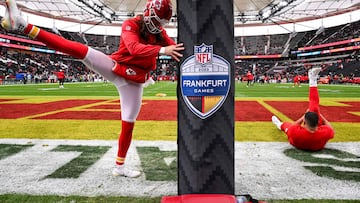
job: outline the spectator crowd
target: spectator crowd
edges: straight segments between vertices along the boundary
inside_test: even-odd
[[[273,82],[283,82],[294,83],[294,86],[302,83],[307,82],[307,71],[310,67],[319,66],[324,70],[321,73],[319,83],[330,84],[334,84],[351,83],[360,84],[360,63],[357,49],[353,50],[336,53],[332,53],[325,55],[326,57],[304,57],[292,58],[283,54],[287,51],[284,47],[290,47],[289,50],[295,50],[300,47],[304,47],[320,45],[335,42],[354,39],[359,37],[360,21],[348,24],[324,29],[320,32],[316,30],[300,33],[295,33],[267,36],[235,37],[234,51],[235,55],[256,55],[281,54],[285,57],[275,58],[263,58],[259,57],[240,60],[235,60],[235,79],[239,82],[248,81],[247,73],[251,72],[253,76],[252,82],[257,82],[261,84]],[[86,82],[103,81],[103,78],[98,74],[85,67],[82,63],[69,56],[59,53],[51,53],[42,45],[29,40],[25,40],[15,33],[7,34],[0,28],[0,41],[10,44],[20,45],[24,47],[36,48],[41,51],[32,51],[31,50],[8,46],[0,46],[0,84],[25,83],[54,83],[58,82],[57,74],[61,69],[65,74],[65,82]],[[76,33],[63,32],[59,32],[63,37],[85,43],[103,52],[108,54],[116,50],[120,40],[119,36],[105,36]],[[178,64],[174,61],[169,59],[159,58],[157,68],[153,73],[153,77],[155,81],[160,81],[164,80],[177,81]],[[355,42],[342,45],[343,46],[358,46],[358,42],[354,40]],[[332,46],[325,49],[339,48],[338,46]]]

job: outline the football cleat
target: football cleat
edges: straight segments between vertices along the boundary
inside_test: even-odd
[[[136,178],[140,176],[141,174],[141,172],[136,170],[131,170],[124,167],[124,165],[116,165],[112,172],[113,175],[116,176],[122,176],[132,178]]]
[[[6,12],[1,22],[1,25],[5,30],[10,31],[14,31],[18,30],[19,31],[23,31],[27,25],[27,24],[23,18],[21,17],[20,12],[16,4],[16,1],[14,0],[5,0],[6,8]]]
[[[308,73],[309,80],[317,80],[318,75],[321,70],[321,68],[313,68],[309,70]]]
[[[272,116],[272,121],[279,130],[281,130],[281,127],[282,123],[276,116]]]
[[[146,81],[145,82],[143,85],[144,88],[150,86],[150,85],[154,85],[155,83],[155,82],[152,77],[148,77],[150,78]]]

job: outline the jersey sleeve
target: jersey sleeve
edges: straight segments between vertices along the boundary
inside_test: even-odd
[[[331,139],[334,138],[335,132],[333,128],[325,125],[319,127],[321,130],[323,134],[327,135],[327,139]]]
[[[139,28],[136,22],[134,21],[128,20],[123,23],[121,37],[126,47],[130,54],[135,56],[137,55],[143,57],[156,57],[158,54],[161,48],[161,46],[157,45],[150,45],[144,44],[140,42]]]

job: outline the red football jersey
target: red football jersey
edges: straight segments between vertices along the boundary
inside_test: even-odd
[[[60,79],[64,79],[65,77],[65,75],[63,71],[58,71],[60,72],[56,72],[57,78]]]
[[[174,45],[175,43],[167,34],[164,29],[160,34],[162,35],[163,41],[156,40],[156,35],[150,34],[148,35],[148,39],[141,38],[140,33],[140,23],[141,19],[139,15],[135,17],[127,20],[123,23],[121,37],[119,46],[118,51],[114,52],[111,56],[111,58],[120,63],[123,63],[129,65],[133,65],[144,69],[153,70],[156,68],[156,59],[162,46]]]
[[[319,126],[316,131],[312,133],[305,129],[303,126],[299,125],[293,125],[288,128],[288,130],[286,133],[288,137],[290,144],[299,149],[314,151],[316,151],[320,150],[324,148],[328,140],[332,139],[334,136],[334,131],[331,127],[324,125]]]
[[[248,80],[253,80],[254,79],[254,75],[253,77],[252,73],[249,72],[249,74],[248,72],[246,76],[248,77]]]

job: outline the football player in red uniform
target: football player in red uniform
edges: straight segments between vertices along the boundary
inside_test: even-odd
[[[67,40],[55,34],[46,31],[26,22],[21,16],[16,4],[15,0],[6,0],[6,13],[1,23],[2,27],[8,31],[17,30],[27,35],[31,38],[42,42],[51,48],[61,52],[66,53],[82,61],[87,67],[100,74],[107,80],[112,82],[116,87],[119,93],[121,106],[121,130],[118,141],[118,150],[113,175],[117,176],[136,177],[140,176],[142,172],[135,170],[131,170],[124,167],[125,160],[128,149],[131,143],[134,124],[140,110],[143,90],[144,86],[153,82],[149,73],[156,68],[156,59],[158,55],[169,55],[178,62],[182,56],[181,51],[185,49],[182,43],[176,44],[167,34],[163,27],[167,24],[172,16],[172,7],[171,0],[148,0],[143,14],[136,16],[125,21],[122,26],[121,38],[118,51],[109,56],[92,48],[77,42]]]
[[[60,69],[60,71],[56,72],[57,79],[59,83],[59,88],[64,88],[65,77],[65,73],[64,73],[63,69]]]
[[[301,76],[297,74],[293,77],[293,87],[297,86],[300,87],[301,87],[301,83],[300,85],[301,80]]]
[[[254,75],[250,72],[252,71],[248,71],[246,75],[247,77],[247,87],[254,83],[253,79],[254,81]]]
[[[321,70],[321,68],[314,68],[309,70],[308,74],[309,78],[309,107],[306,113],[293,123],[287,122],[281,122],[276,116],[272,116],[272,121],[276,126],[279,129],[285,132],[288,138],[290,144],[299,149],[311,151],[317,151],[323,149],[328,141],[334,137],[334,130],[329,121],[320,113],[319,108],[319,97],[317,85],[317,78],[318,74]]]

